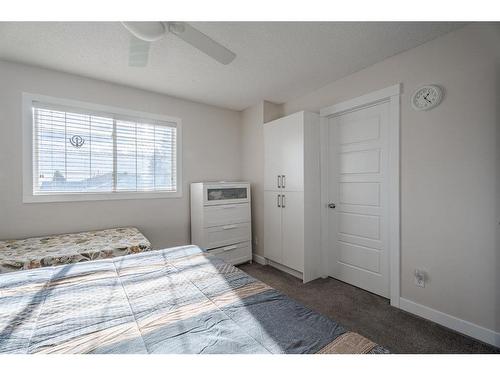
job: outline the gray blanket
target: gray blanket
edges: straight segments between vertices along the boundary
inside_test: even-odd
[[[0,274],[0,353],[383,353],[387,351],[364,337],[346,330],[336,322],[305,307],[236,268],[194,246],[186,246],[95,261]]]

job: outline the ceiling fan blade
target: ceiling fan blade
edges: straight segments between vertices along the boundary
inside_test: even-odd
[[[129,66],[134,67],[143,67],[147,65],[148,61],[150,45],[150,42],[145,41],[137,38],[131,34],[130,38],[129,51]]]
[[[168,22],[168,30],[186,42],[190,44],[222,64],[226,65],[232,62],[237,55],[231,51],[209,37],[186,23],[182,22]]]

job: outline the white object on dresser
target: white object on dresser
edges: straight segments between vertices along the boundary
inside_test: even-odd
[[[191,184],[191,242],[223,259],[230,264],[239,264],[252,260],[251,231],[250,186],[248,182],[199,182]]]
[[[299,112],[264,124],[265,163],[264,182],[264,255],[271,265],[300,277],[306,282],[322,276],[320,270],[321,249],[320,242],[320,160],[319,115],[308,112]]]

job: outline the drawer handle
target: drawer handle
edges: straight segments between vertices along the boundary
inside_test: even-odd
[[[238,207],[233,205],[229,206],[230,205],[226,206],[222,206],[223,209],[233,209]]]
[[[225,230],[233,229],[237,227],[236,225],[225,225],[227,226],[223,226],[222,229]]]
[[[233,250],[237,248],[237,246],[236,245],[233,245],[225,247],[222,249],[225,251]]]

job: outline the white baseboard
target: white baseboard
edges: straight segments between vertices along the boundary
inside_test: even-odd
[[[261,264],[262,265],[268,265],[278,269],[281,271],[291,274],[291,275],[300,279],[303,279],[303,274],[300,272],[292,269],[280,264],[267,259],[264,257],[260,255],[254,253],[253,256],[253,260],[257,263]]]
[[[253,261],[254,261],[259,264],[263,265],[267,265],[268,264],[266,258],[265,258],[262,256],[254,253],[253,256]]]
[[[476,339],[497,347],[500,347],[500,333],[450,315],[403,298],[400,298],[400,304],[399,308],[403,310],[434,322],[453,330]]]
[[[268,265],[273,267],[279,270],[289,274],[293,276],[302,280],[303,280],[303,274],[300,272],[283,265],[270,260],[266,259]]]

